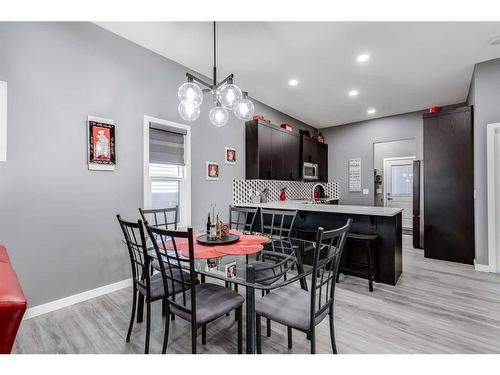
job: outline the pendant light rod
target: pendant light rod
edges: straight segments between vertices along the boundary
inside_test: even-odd
[[[213,87],[216,87],[217,85],[217,78],[216,59],[216,23],[214,20],[213,25]]]
[[[213,80],[212,85],[195,76],[189,73],[185,73],[189,83],[193,81],[203,85],[208,88],[201,91],[206,92],[218,89],[227,83],[232,83],[234,76],[232,73],[223,80],[217,84],[216,51],[216,23],[214,20],[213,25],[213,65],[214,63],[213,70]]]

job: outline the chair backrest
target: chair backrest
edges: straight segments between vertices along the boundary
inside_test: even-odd
[[[273,237],[277,236],[281,238],[290,238],[292,229],[296,218],[297,211],[281,210],[266,209],[260,208],[261,229],[261,233],[269,235]]]
[[[230,228],[242,231],[251,231],[255,220],[256,215],[258,208],[236,207],[229,205],[229,224]]]
[[[121,215],[117,215],[117,218],[123,233],[129,254],[134,282],[135,282],[143,286],[147,291],[149,298],[149,283],[150,279],[149,268],[150,259],[147,254],[147,248],[143,225],[141,219],[136,222],[129,222],[121,219]]]
[[[336,280],[345,243],[347,234],[352,223],[352,219],[348,219],[345,226],[325,232],[323,228],[318,228],[313,258],[313,267],[311,293],[311,308],[310,312],[311,316],[311,325],[315,324],[316,319],[327,311],[333,303]],[[324,287],[326,289],[324,294],[323,292]]]
[[[149,225],[146,221],[145,225],[147,231],[152,241],[153,245],[159,265],[165,291],[170,303],[179,309],[192,315],[192,319],[196,319],[196,296],[195,292],[196,278],[196,274],[194,264],[194,250],[193,231],[191,227],[186,231],[168,230]],[[183,257],[180,250],[188,248],[189,257]],[[191,305],[187,304],[188,293],[190,293]]]
[[[139,208],[139,211],[144,222],[148,222],[150,225],[161,228],[168,229],[177,229],[178,215],[178,206],[166,208],[156,209],[145,209]]]

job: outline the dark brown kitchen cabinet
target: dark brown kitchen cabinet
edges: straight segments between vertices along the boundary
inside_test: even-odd
[[[272,131],[271,136],[272,157],[271,164],[272,171],[271,178],[273,179],[282,180],[286,179],[286,173],[284,169],[284,157],[283,153],[284,151],[283,136],[282,132]]]
[[[313,163],[317,163],[317,154],[318,156],[317,147],[317,142],[315,141],[311,138],[303,135],[302,138],[302,161],[305,162]]]
[[[322,182],[328,182],[328,148],[327,144],[317,143],[317,152],[318,176],[318,180]]]
[[[300,176],[299,170],[300,152],[300,144],[299,135],[279,128],[261,121],[254,120],[246,122],[245,131],[246,179],[299,180]]]
[[[283,154],[285,173],[285,179],[294,181],[300,179],[300,140],[298,135],[292,134],[283,133]]]
[[[304,162],[313,163],[318,165],[318,181],[323,182],[328,182],[328,145],[317,141],[305,135],[301,135],[301,140],[300,138],[301,146],[301,155],[300,166]]]
[[[259,145],[257,154],[258,156],[258,177],[254,177],[252,178],[271,179],[272,177],[272,162],[273,158],[272,141],[272,130],[268,128],[261,128],[258,132],[258,145]]]
[[[429,258],[473,264],[474,256],[474,223],[473,148],[472,107],[460,107],[437,113],[424,114],[423,119],[424,151],[424,213],[424,255]]]

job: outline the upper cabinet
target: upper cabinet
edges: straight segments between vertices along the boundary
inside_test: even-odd
[[[318,166],[318,181],[323,182],[328,182],[328,145],[323,143],[318,142],[315,140],[302,134],[300,137],[300,146],[301,152],[300,165],[305,162],[317,164]]]
[[[300,156],[300,142],[299,135],[258,120],[247,121],[245,126],[246,142],[245,152],[246,156],[246,179],[252,179],[294,180],[300,180],[299,166]]]
[[[247,179],[264,179],[297,181],[302,179],[301,173],[302,169],[301,166],[303,161],[308,161],[318,164],[318,171],[319,181],[328,181],[328,148],[326,144],[319,143],[308,137],[291,132],[258,120],[247,121],[245,127],[245,132],[246,176]]]

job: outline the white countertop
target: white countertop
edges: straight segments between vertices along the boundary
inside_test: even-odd
[[[255,207],[271,209],[294,210],[315,212],[334,213],[360,215],[383,216],[391,217],[389,216],[394,216],[403,211],[403,208],[397,208],[373,206],[336,205],[324,204],[311,204],[310,201],[290,200],[285,201],[274,201],[266,203],[251,203],[235,204],[235,206],[246,207]]]

